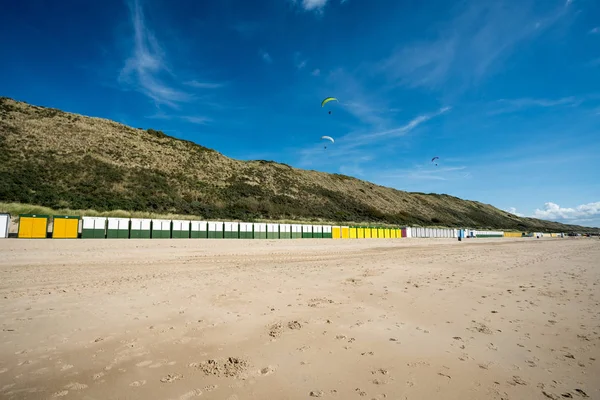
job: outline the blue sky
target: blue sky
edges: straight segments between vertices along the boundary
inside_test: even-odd
[[[73,112],[113,119],[137,127],[158,129],[177,137],[191,140],[234,158],[274,160],[302,168],[341,173],[403,190],[442,193],[484,202],[523,215],[600,227],[600,2],[593,0],[402,1],[390,0],[216,0],[212,1],[108,0],[103,2],[30,0],[5,3],[0,21],[0,95]],[[340,99],[322,109],[319,102],[328,95]],[[324,150],[321,135],[333,136],[336,141]],[[429,161],[439,155],[438,167]]]

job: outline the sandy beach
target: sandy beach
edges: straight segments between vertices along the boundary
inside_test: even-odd
[[[600,240],[586,239],[471,239],[459,242],[454,239],[332,240],[25,240],[9,239],[0,241],[0,399],[217,399],[232,400],[255,399],[535,399],[600,398]]]

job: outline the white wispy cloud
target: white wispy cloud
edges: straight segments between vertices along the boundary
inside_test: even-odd
[[[404,125],[396,128],[380,131],[357,135],[349,135],[352,139],[348,146],[355,147],[378,140],[394,138],[406,135],[420,125],[430,120],[431,119],[451,111],[451,107],[442,107],[437,111],[432,113],[419,115]]]
[[[393,159],[398,157],[392,147],[386,145],[397,144],[397,138],[408,134],[427,122],[450,111],[451,107],[443,107],[434,112],[418,115],[401,126],[391,129],[362,132],[354,132],[335,138],[335,144],[327,144],[327,149],[323,150],[323,144],[318,143],[314,145],[296,152],[300,156],[297,163],[301,167],[320,168],[328,168],[336,170],[341,173],[384,185],[399,188],[404,187],[408,184],[419,184],[424,182],[447,181],[451,182],[463,180],[470,177],[470,173],[466,166],[449,162],[445,165],[437,166],[426,157],[421,164],[406,168],[396,168],[406,162],[397,163],[383,167],[378,163],[373,163],[372,160]]]
[[[411,44],[396,51],[388,58],[380,62],[375,68],[377,72],[383,72],[390,80],[409,87],[417,87],[421,86],[434,87],[443,83],[450,72],[457,47],[457,38],[444,38],[431,42],[423,42]]]
[[[314,69],[311,74],[313,76],[320,76],[321,72],[320,69],[316,68],[318,69]]]
[[[293,3],[298,4],[305,10],[308,11],[321,11],[325,6],[328,2],[328,0],[292,0]]]
[[[149,115],[144,118],[153,119],[168,120],[173,119],[173,115],[164,113],[165,112],[157,112],[157,113],[150,115]]]
[[[544,171],[554,168],[564,169],[582,163],[593,158],[598,149],[594,142],[587,141],[573,142],[571,136],[565,135],[560,137],[554,132],[545,130],[550,138],[554,140],[528,140],[524,134],[523,139],[512,142],[513,147],[508,149],[492,150],[485,152],[471,154],[464,162],[476,166],[478,171],[486,171],[493,174],[492,171],[502,171],[501,175],[512,174],[518,179],[523,170],[537,169]]]
[[[535,37],[553,25],[569,11],[560,6],[539,17],[534,9],[534,0],[512,1],[473,1],[467,3],[448,24],[440,27],[438,37],[432,40],[414,42],[398,48],[388,57],[374,66],[374,70],[385,75],[391,81],[407,87],[425,87],[430,89],[443,87],[449,78],[457,78],[463,85],[468,85],[479,80],[491,72],[503,58],[511,54],[518,45]],[[537,19],[536,25],[530,22]]]
[[[152,115],[151,115],[145,117],[150,119],[171,120],[182,120],[191,123],[195,124],[204,125],[212,121],[211,117],[194,115],[195,116],[185,115],[181,115],[169,114],[162,112],[158,112]]]
[[[572,96],[558,99],[539,99],[531,98],[509,99],[502,99],[498,101],[504,103],[521,107],[535,106],[546,107],[551,107],[559,105],[572,104],[579,104],[581,101],[576,98]]]
[[[182,116],[180,118],[188,122],[195,124],[204,125],[212,121],[212,119],[208,117],[202,116]]]
[[[154,100],[156,104],[164,104],[176,108],[178,103],[191,101],[193,97],[187,93],[175,87],[164,82],[159,75],[163,74],[172,75],[165,59],[165,54],[154,35],[146,25],[142,8],[138,0],[128,3],[131,15],[131,20],[134,30],[134,47],[133,52],[127,60],[119,75],[119,81],[127,84]]]
[[[348,176],[359,177],[364,176],[365,174],[365,170],[357,164],[352,164],[348,165],[341,165],[339,169],[340,173]]]
[[[204,89],[216,89],[225,86],[225,84],[224,83],[212,82],[201,82],[196,80],[192,80],[184,83],[187,85],[195,88]]]
[[[323,150],[319,142],[314,145],[296,152],[300,156],[299,164],[306,167],[328,163],[337,163],[351,159],[356,161],[354,167],[358,168],[369,160],[371,156],[368,152],[368,147],[373,146],[375,142],[392,139],[406,135],[427,121],[449,111],[451,107],[444,107],[436,112],[417,116],[402,126],[392,129],[370,132],[358,132],[350,133],[335,139],[335,144],[327,147],[327,158],[323,158]]]
[[[384,186],[393,187],[402,190],[422,191],[427,190],[439,191],[439,187],[450,187],[447,185],[453,185],[465,180],[465,175],[469,174],[467,167],[463,165],[459,165],[439,167],[432,165],[424,160],[423,163],[404,168],[390,168],[384,169],[371,167],[365,172],[364,179]]]
[[[377,125],[381,125],[381,124],[384,119],[380,116],[381,110],[365,101],[360,102],[358,101],[351,101],[347,102],[342,102],[341,105],[346,108],[349,112],[361,120],[361,121]]]
[[[339,68],[332,71],[328,74],[328,87],[329,93],[334,93],[336,98],[340,101],[339,105],[363,123],[368,124],[373,129],[385,129],[394,123],[394,119],[389,111],[391,108],[389,102],[390,97],[381,95],[379,90],[368,89],[366,84],[355,74],[349,72],[342,68]]]
[[[571,96],[557,99],[531,98],[507,99],[501,99],[496,102],[499,107],[488,112],[489,115],[494,115],[512,112],[534,107],[543,108],[547,108],[561,106],[577,106],[583,103],[584,99]]]
[[[544,204],[544,210],[536,209],[533,216],[536,218],[557,221],[563,222],[589,220],[600,218],[600,202],[596,202],[580,205],[574,208],[565,208],[553,202],[548,202]]]
[[[459,176],[453,173],[465,170],[467,166],[441,167],[434,167],[428,164],[423,164],[410,168],[393,170],[388,172],[379,173],[377,178],[387,180],[400,178],[410,180],[448,180],[454,178],[455,180]]]
[[[273,60],[270,54],[267,52],[261,49],[260,51],[259,49],[259,54],[265,63],[271,64],[273,61]]]
[[[600,32],[600,27],[596,27],[592,28],[589,32],[591,34],[599,34]]]

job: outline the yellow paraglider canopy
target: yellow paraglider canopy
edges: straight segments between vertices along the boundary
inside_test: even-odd
[[[331,101],[338,101],[338,102],[340,101],[336,98],[332,97],[328,97],[326,98],[322,101],[321,106],[322,107],[327,103]]]

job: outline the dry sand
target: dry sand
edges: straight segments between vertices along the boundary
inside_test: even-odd
[[[0,240],[0,398],[5,399],[251,399],[479,399],[527,399],[600,398],[600,239],[471,239],[461,242],[443,239],[246,241],[240,240],[10,240]]]

